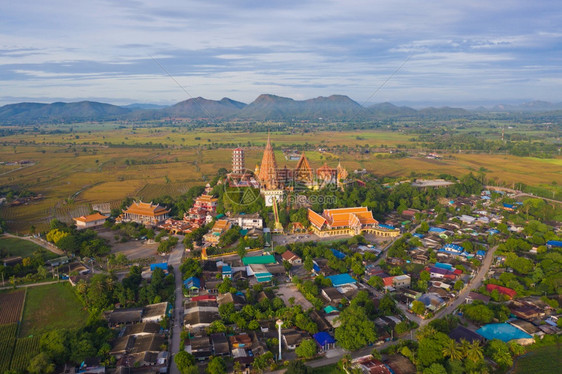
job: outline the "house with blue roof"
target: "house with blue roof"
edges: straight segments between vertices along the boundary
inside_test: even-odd
[[[230,265],[223,265],[222,268],[222,278],[232,278],[232,269]]]
[[[503,205],[503,209],[507,211],[514,211],[519,207],[515,204],[510,204],[504,203]]]
[[[195,277],[189,277],[183,282],[184,286],[184,288],[190,291],[197,292],[201,289],[201,283],[199,278]]]
[[[420,239],[424,238],[424,235],[419,233],[414,233],[413,236],[418,238]]]
[[[313,269],[314,273],[319,274],[321,270],[317,262],[313,260]]]
[[[346,256],[345,254],[333,248],[330,249],[330,250],[334,255],[337,258],[341,260],[345,258]]]
[[[349,274],[348,273],[344,273],[342,274],[333,275],[331,276],[327,276],[326,278],[331,280],[333,287],[340,287],[342,286],[356,284],[357,281]]]
[[[548,248],[552,248],[556,247],[558,248],[562,247],[562,241],[552,240],[548,240],[546,244]]]
[[[335,346],[336,340],[329,333],[325,332],[319,332],[315,334],[314,333],[313,337],[319,347],[322,351],[326,351],[335,348]]]
[[[150,271],[154,271],[157,268],[159,268],[166,272],[168,271],[168,266],[167,262],[161,262],[163,263],[158,263],[150,264]]]

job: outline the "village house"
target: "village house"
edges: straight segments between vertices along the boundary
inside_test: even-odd
[[[259,230],[263,229],[263,220],[259,214],[260,213],[254,213],[252,214],[239,214],[229,217],[228,219],[231,223],[240,227],[240,228],[248,230],[253,229],[259,229]]]
[[[302,263],[302,259],[291,251],[290,250],[286,250],[281,256],[283,260],[288,262],[292,265],[301,265]]]

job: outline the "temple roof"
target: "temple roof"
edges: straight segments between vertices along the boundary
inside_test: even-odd
[[[158,205],[160,204],[145,203],[141,201],[139,202],[134,202],[130,205],[128,209],[124,211],[124,213],[141,215],[148,216],[158,216],[166,214],[171,211],[165,207]]]

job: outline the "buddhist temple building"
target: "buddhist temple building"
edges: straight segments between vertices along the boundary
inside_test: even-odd
[[[319,181],[324,184],[336,184],[338,179],[338,174],[337,169],[332,168],[327,165],[327,163],[324,163],[324,165],[317,169],[316,173]]]
[[[231,223],[225,219],[221,219],[216,221],[212,229],[204,237],[205,242],[214,245],[218,244],[222,235],[232,227]]]
[[[310,165],[306,157],[304,152],[303,152],[294,170],[293,176],[295,181],[306,184],[312,184],[314,181],[314,175],[313,170]]]
[[[156,225],[170,217],[169,216],[170,210],[165,207],[158,204],[146,203],[141,201],[137,202],[135,201],[117,218],[116,222],[134,222],[147,225]]]
[[[75,222],[77,229],[81,229],[97,227],[101,226],[106,222],[107,217],[103,215],[98,212],[96,213],[79,217],[73,218]]]
[[[355,207],[351,208],[327,209],[321,215],[308,208],[308,216],[312,229],[316,235],[324,237],[326,236],[347,235],[353,236],[363,233],[373,233],[380,236],[394,237],[399,235],[400,231],[396,229],[392,230],[379,226],[379,222],[373,218],[372,213],[365,207]]]

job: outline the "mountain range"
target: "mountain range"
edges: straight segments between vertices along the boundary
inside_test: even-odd
[[[299,100],[267,94],[263,94],[251,103],[247,104],[226,98],[216,101],[200,97],[189,99],[167,107],[151,104],[135,104],[121,106],[91,101],[85,101],[68,103],[58,102],[50,104],[24,103],[11,104],[0,107],[0,125],[55,123],[65,123],[86,121],[135,120],[181,119],[215,121],[229,120],[284,121],[339,121],[399,119],[442,119],[465,118],[483,113],[544,112],[556,113],[562,109],[562,103],[556,104],[538,101],[517,105],[504,105],[470,111],[465,109],[445,107],[437,108],[432,107],[417,110],[406,106],[399,106],[389,103],[381,103],[368,106],[363,106],[344,95],[335,95],[304,100]]]

